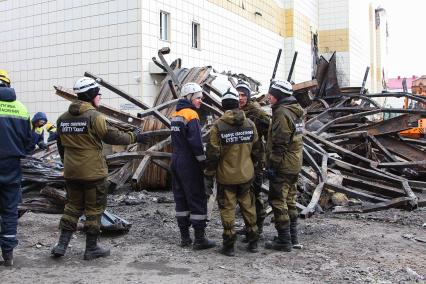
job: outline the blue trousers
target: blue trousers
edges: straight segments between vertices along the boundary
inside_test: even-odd
[[[9,160],[0,162],[0,218],[1,216],[0,225],[0,244],[2,251],[11,251],[19,244],[16,236],[17,232],[18,210],[18,205],[21,200],[21,171],[19,159]]]
[[[198,162],[196,161],[194,157],[186,157],[182,155],[172,157],[172,162],[171,166],[172,174],[172,188],[176,207],[176,218],[179,227],[188,227],[192,225],[195,228],[205,228],[207,219],[207,196],[204,189],[203,178],[203,174]]]

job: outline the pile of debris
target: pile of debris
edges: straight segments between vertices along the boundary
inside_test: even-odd
[[[335,55],[328,61],[320,57],[315,80],[294,84],[295,94],[306,108],[306,129],[304,137],[304,166],[298,181],[301,202],[298,206],[302,216],[309,217],[315,212],[334,207],[333,212],[339,213],[356,212],[367,212],[394,207],[410,210],[419,206],[425,206],[425,200],[419,200],[415,193],[422,194],[426,190],[426,166],[425,139],[404,139],[398,133],[411,127],[411,123],[426,115],[426,110],[418,109],[391,109],[382,107],[372,98],[389,96],[408,97],[419,102],[426,103],[424,98],[404,92],[393,93],[369,94],[364,88],[367,75],[361,88],[340,88],[337,83]],[[200,113],[203,135],[206,139],[213,120],[218,118],[223,113],[220,100],[221,89],[225,85],[235,85],[238,79],[248,80],[254,90],[258,90],[259,82],[242,74],[219,74],[211,67],[181,68],[181,60],[177,59],[170,66],[163,56],[171,51],[167,48],[162,48],[158,54],[160,62],[153,58],[154,62],[167,72],[153,106],[149,106],[102,79],[88,72],[83,75],[96,79],[99,84],[115,93],[141,109],[137,115],[132,115],[101,104],[99,111],[108,116],[108,123],[128,132],[139,127],[152,138],[147,145],[133,145],[107,156],[110,173],[108,179],[111,184],[111,189],[122,186],[129,181],[135,190],[142,188],[168,188],[170,179],[170,115],[180,95],[180,87],[187,82],[197,82],[203,89],[204,98]],[[43,189],[41,195],[50,195],[49,188],[60,188],[64,184],[57,164],[45,162],[57,152],[52,149],[28,160],[24,160],[24,180],[42,184]],[[71,101],[77,98],[72,91],[55,85],[56,94]],[[401,115],[387,120],[379,119],[382,113],[396,113]],[[267,104],[264,96],[255,96],[263,105]],[[267,193],[268,186],[266,181],[263,187]],[[59,199],[62,207],[64,201],[62,195]]]

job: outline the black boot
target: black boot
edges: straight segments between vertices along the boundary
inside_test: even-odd
[[[221,254],[231,257],[234,257],[235,255],[235,251],[234,246],[236,239],[236,235],[231,236],[227,235],[223,235],[223,245],[220,251]]]
[[[246,235],[247,231],[245,225],[244,227],[236,231],[236,234],[239,235]]]
[[[194,240],[193,249],[195,250],[199,250],[208,249],[216,246],[216,243],[213,241],[206,238],[205,233],[205,228],[194,228],[194,236],[195,236]]]
[[[13,250],[9,251],[2,251],[2,256],[4,261],[3,264],[5,266],[9,266],[7,267],[13,266]]]
[[[258,219],[257,222],[258,232],[260,238],[263,232],[263,229],[264,219]]]
[[[221,250],[220,251],[221,254],[231,257],[234,257],[235,256],[235,252],[234,245],[231,245],[227,246],[223,246]]]
[[[67,248],[72,237],[73,233],[73,231],[67,230],[61,230],[61,232],[58,243],[52,248],[51,253],[54,257],[60,257],[64,256]]]
[[[284,227],[278,230],[278,238],[276,238],[272,241],[269,241],[265,243],[265,247],[266,249],[270,249],[287,252],[290,252],[292,247],[290,233],[290,228],[289,224]]]
[[[186,247],[191,245],[192,244],[192,240],[190,236],[189,229],[189,227],[179,227],[180,230],[181,240],[180,246],[182,247]]]
[[[290,224],[290,231],[292,247],[295,249],[302,249],[303,247],[304,246],[300,244],[298,240],[298,235],[297,226],[298,222],[297,221],[297,217],[293,219],[291,219]]]
[[[88,234],[87,232],[86,237],[86,249],[84,255],[84,260],[91,260],[96,258],[105,257],[110,255],[110,251],[109,249],[105,249],[97,245],[98,237],[98,235],[94,234]]]
[[[247,250],[252,253],[257,253],[258,251],[258,241],[252,241],[248,243]]]

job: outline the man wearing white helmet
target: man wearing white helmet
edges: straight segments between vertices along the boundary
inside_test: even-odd
[[[181,237],[181,246],[186,247],[192,244],[189,229],[192,224],[195,238],[193,245],[193,249],[198,250],[211,248],[215,246],[215,242],[206,238],[205,232],[207,217],[207,196],[204,190],[202,168],[205,161],[205,155],[203,147],[199,117],[196,110],[200,108],[202,100],[202,88],[196,83],[191,82],[186,84],[182,87],[181,94],[182,98],[177,102],[176,111],[172,114],[171,125],[171,136],[173,149],[171,166],[172,176],[172,187],[176,208],[176,217]]]
[[[269,201],[272,207],[274,215],[276,229],[278,233],[278,237],[273,240],[265,244],[265,248],[283,251],[291,251],[291,248],[300,248],[297,236],[297,218],[298,214],[296,206],[296,195],[297,191],[296,186],[299,173],[301,169],[303,158],[303,142],[302,138],[303,130],[303,110],[294,97],[292,86],[289,82],[277,80],[273,82],[269,90],[269,97],[272,107],[272,124],[268,132],[267,147],[266,155],[267,159],[269,183]]]
[[[124,145],[143,142],[143,135],[136,131],[133,133],[121,131],[109,125],[104,115],[96,110],[100,105],[100,88],[96,81],[86,76],[77,80],[74,86],[74,91],[77,95],[78,99],[71,103],[67,112],[63,113],[57,120],[58,134],[57,145],[64,167],[64,176],[66,183],[68,201],[59,225],[61,232],[58,244],[51,250],[52,256],[59,257],[64,255],[73,234],[77,227],[77,222],[81,215],[85,214],[86,248],[84,255],[85,260],[108,256],[111,250],[102,248],[97,245],[100,228],[101,216],[105,209],[107,198],[106,178],[108,174],[108,168],[102,152],[102,142],[114,145]]]
[[[239,106],[241,110],[243,110],[247,118],[254,122],[259,136],[257,143],[257,149],[260,149],[260,159],[254,162],[255,170],[255,177],[252,186],[256,201],[255,203],[256,207],[257,223],[259,234],[260,236],[263,231],[263,224],[266,214],[264,203],[261,194],[263,179],[263,175],[265,164],[265,146],[263,141],[267,139],[268,131],[270,123],[270,117],[261,107],[256,101],[251,101],[251,93],[252,91],[248,83],[244,81],[239,81],[236,88],[239,94]],[[245,227],[240,234],[246,232]]]
[[[248,247],[247,248],[249,252],[257,252],[258,230],[256,223],[256,211],[254,201],[254,195],[250,188],[254,175],[254,168],[253,161],[259,160],[259,149],[255,149],[258,136],[256,128],[253,122],[249,119],[247,119],[243,111],[239,109],[239,100],[237,90],[231,87],[222,96],[222,106],[225,111],[221,118],[216,121],[211,130],[206,152],[207,158],[205,172],[204,170],[206,191],[213,187],[213,178],[216,177],[217,185],[217,197],[223,228],[223,247],[221,251],[224,255],[231,256],[235,256],[234,245],[236,240],[235,223],[235,214],[236,204],[238,203],[242,212],[247,232]]]

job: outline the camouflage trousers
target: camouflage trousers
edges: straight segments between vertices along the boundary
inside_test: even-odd
[[[256,212],[254,195],[251,189],[251,182],[243,184],[235,185],[226,185],[218,184],[217,195],[218,205],[223,226],[224,227],[223,236],[224,245],[227,246],[231,245],[236,241],[235,220],[235,212],[237,203],[239,204],[243,217],[247,231],[247,236],[249,241],[254,241],[258,239],[258,230],[256,222]]]
[[[257,220],[257,224],[262,223],[263,223],[264,218],[265,219],[267,215],[265,209],[265,205],[261,195],[262,188],[263,174],[263,170],[258,170],[260,171],[255,171],[255,179],[253,180],[252,187],[255,199],[255,204]]]
[[[275,221],[275,226],[277,230],[281,229],[289,225],[290,219],[296,218],[298,213],[296,208],[297,188],[297,181],[298,175],[291,175],[279,174],[269,181],[269,202],[273,210]]]
[[[59,229],[63,230],[76,231],[79,218],[84,214],[86,218],[84,229],[88,234],[99,234],[100,232],[101,218],[107,203],[107,192],[106,179],[94,181],[86,181],[66,180],[67,197],[67,203],[64,210],[64,213],[60,221]]]

